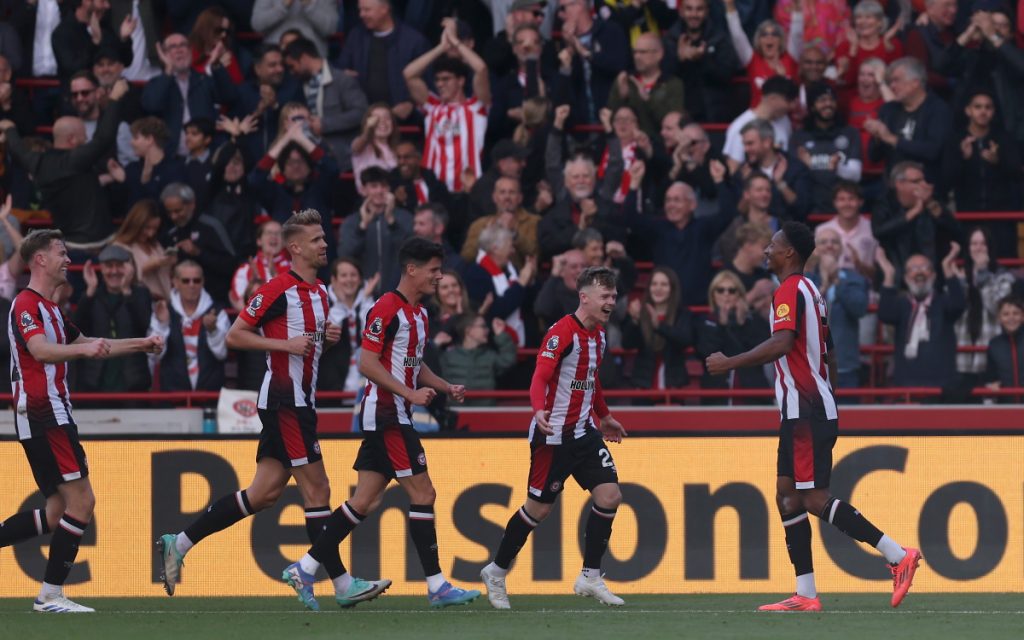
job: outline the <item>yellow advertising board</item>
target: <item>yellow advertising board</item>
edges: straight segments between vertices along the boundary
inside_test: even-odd
[[[794,581],[774,500],[775,439],[763,437],[724,438],[633,438],[611,447],[626,497],[615,521],[609,554],[603,568],[614,591],[622,593],[787,592]],[[842,437],[835,451],[834,494],[848,500],[893,539],[922,549],[925,561],[913,587],[919,592],[1024,592],[1024,436],[916,437]],[[68,591],[77,596],[161,596],[153,549],[158,534],[179,531],[216,498],[247,483],[254,470],[254,440],[208,441],[88,441],[84,443],[98,500],[95,519],[84,540]],[[436,509],[442,568],[455,583],[479,584],[478,571],[492,556],[508,518],[524,499],[529,445],[520,439],[440,439],[425,441],[428,463],[438,494]],[[291,486],[278,505],[203,541],[188,554],[179,595],[288,595],[278,578],[282,568],[308,548],[299,493]],[[533,533],[508,579],[511,593],[567,594],[580,565],[588,498],[571,480],[551,517]],[[406,530],[406,497],[392,484],[381,510],[362,524],[342,546],[342,558],[356,576],[394,579],[393,594],[424,594],[422,572]],[[889,573],[877,553],[846,539],[827,524],[814,524],[814,557],[819,589],[827,592],[888,591]],[[0,596],[31,596],[37,591],[45,562],[46,540],[40,538],[0,552]],[[41,504],[19,444],[7,441],[0,446],[4,516]],[[326,440],[321,442],[337,505],[356,482],[351,467],[359,441]]]

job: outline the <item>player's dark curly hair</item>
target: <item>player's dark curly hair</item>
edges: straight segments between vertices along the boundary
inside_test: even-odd
[[[421,265],[425,264],[435,257],[443,261],[444,257],[444,250],[442,245],[417,236],[413,236],[404,242],[399,250],[398,257],[399,264],[403,271],[408,264]]]
[[[603,266],[587,267],[581,272],[576,281],[577,287],[577,291],[589,286],[598,286],[613,289],[617,289],[617,277],[616,273],[613,269]]]
[[[812,254],[815,248],[814,234],[808,226],[800,222],[794,221],[783,222],[782,229],[781,229],[791,247],[795,250],[800,257],[801,263],[805,263]]]

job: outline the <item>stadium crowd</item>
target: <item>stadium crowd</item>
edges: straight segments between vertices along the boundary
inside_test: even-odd
[[[1024,9],[1001,0],[221,0],[0,0],[0,287],[3,323],[24,275],[18,248],[28,228],[53,225],[64,233],[75,267],[66,294],[67,315],[90,336],[119,338],[162,335],[162,353],[80,364],[75,379],[79,391],[178,391],[258,387],[263,356],[231,352],[224,341],[232,316],[248,307],[253,290],[290,265],[280,225],[294,211],[312,207],[322,214],[332,263],[323,275],[343,338],[326,356],[319,387],[357,392],[362,384],[355,366],[364,316],[376,298],[398,284],[397,247],[413,234],[444,245],[446,272],[430,308],[432,342],[425,358],[433,369],[470,390],[527,388],[533,365],[516,351],[536,347],[546,327],[577,307],[576,278],[585,266],[608,265],[617,271],[621,297],[607,333],[611,353],[600,373],[604,388],[768,388],[774,371],[760,368],[717,377],[703,371],[704,355],[740,353],[768,337],[775,281],[763,267],[762,249],[784,220],[814,222],[818,249],[809,272],[828,302],[841,388],[881,385],[942,388],[945,401],[969,401],[974,386],[1019,387],[1024,373],[1024,285],[1017,271],[1021,236],[1012,215],[967,222],[958,213],[1023,211]],[[862,346],[892,344],[892,364],[881,380],[869,373],[872,358]]]

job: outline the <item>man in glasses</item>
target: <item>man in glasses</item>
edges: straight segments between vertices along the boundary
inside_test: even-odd
[[[962,229],[952,212],[942,204],[933,184],[926,180],[924,167],[919,163],[908,161],[897,164],[891,171],[891,187],[887,196],[876,203],[871,220],[872,232],[893,264],[901,266],[914,254],[923,255],[934,263],[949,249],[950,242],[961,237]],[[869,261],[870,257],[861,256],[862,260]]]
[[[467,191],[481,174],[481,159],[491,103],[491,91],[489,73],[485,63],[457,34],[455,20],[446,20],[439,44],[409,64],[403,71],[410,95],[425,117],[425,151],[423,161],[452,192]],[[436,93],[431,91],[422,76],[432,64]],[[467,97],[466,85],[472,72],[472,97]],[[456,53],[456,58],[445,53]]]
[[[186,37],[180,33],[171,33],[157,48],[164,66],[164,73],[151,79],[144,87],[142,95],[142,107],[149,114],[164,120],[170,134],[166,146],[167,153],[177,153],[185,157],[188,153],[184,135],[184,123],[199,118],[206,118],[216,122],[220,113],[216,105],[232,108],[238,97],[238,92],[226,69],[216,61],[213,66],[211,76],[192,70],[192,53]]]
[[[161,203],[172,224],[165,232],[161,242],[168,252],[176,253],[179,260],[192,260],[200,266],[207,276],[209,293],[216,302],[222,306],[228,304],[228,292],[236,264],[235,252],[228,234],[221,222],[211,216],[199,214],[196,210],[196,198],[193,189],[184,183],[176,182],[165,186],[160,195]]]
[[[204,270],[196,261],[184,260],[173,269],[171,299],[156,301],[150,323],[150,334],[160,336],[165,342],[162,351],[151,359],[159,365],[160,387],[162,391],[216,391],[223,386],[225,377],[224,366],[227,356],[226,338],[230,323],[227,315],[204,288]]]

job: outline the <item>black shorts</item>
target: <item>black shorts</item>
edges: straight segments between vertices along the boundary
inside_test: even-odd
[[[838,433],[838,420],[820,418],[783,419],[780,429],[777,464],[777,476],[793,477],[797,489],[823,489],[829,487],[832,467],[832,450],[836,442]]]
[[[384,426],[378,424],[376,431],[363,431],[363,440],[353,467],[356,471],[372,471],[393,479],[413,476],[426,472],[427,468],[425,453],[418,434],[411,425],[395,424]]]
[[[317,437],[317,415],[312,407],[295,407],[282,405],[275,409],[259,409],[258,412],[263,426],[261,432],[256,458],[257,462],[264,458],[275,458],[286,468],[298,467],[322,460],[321,450]]]
[[[57,493],[60,484],[88,477],[88,467],[86,455],[80,442],[76,424],[68,424],[32,431],[44,434],[20,441],[24,449],[36,483],[43,495],[48,498]]]
[[[582,438],[555,445],[535,442],[531,444],[531,462],[528,485],[528,497],[541,503],[552,504],[564,487],[565,480],[571,475],[580,487],[588,491],[601,484],[610,483],[618,483],[617,470],[611,454],[599,432],[590,429]]]

